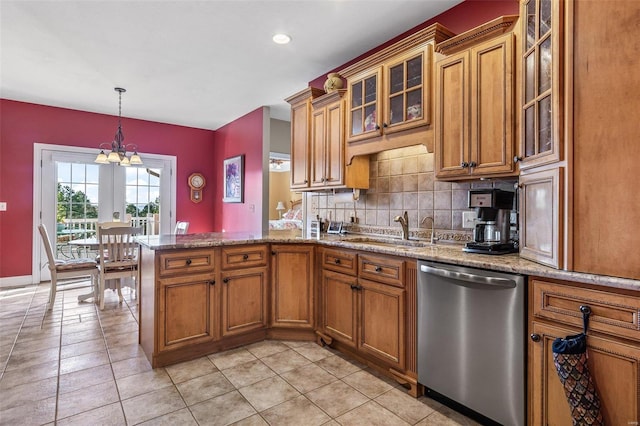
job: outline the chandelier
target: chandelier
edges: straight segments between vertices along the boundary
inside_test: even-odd
[[[118,124],[118,128],[113,141],[110,143],[103,143],[99,145],[100,151],[95,160],[95,163],[102,164],[117,163],[121,166],[142,165],[143,163],[137,152],[137,145],[133,144],[128,145],[124,144],[124,136],[122,131],[121,118],[121,101],[122,93],[127,91],[123,88],[116,87],[114,90],[119,93],[119,103]],[[127,157],[126,152],[127,147],[133,150],[133,154],[129,157]],[[110,148],[111,150],[109,154],[105,154],[104,148]]]

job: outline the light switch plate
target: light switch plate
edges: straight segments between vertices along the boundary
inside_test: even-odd
[[[476,212],[474,211],[464,211],[462,215],[462,227],[466,229],[470,229],[474,228],[475,224],[476,217]]]
[[[7,211],[7,202],[0,202],[0,211]]]

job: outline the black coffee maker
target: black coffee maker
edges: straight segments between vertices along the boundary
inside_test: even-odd
[[[514,196],[514,192],[496,189],[469,190],[469,208],[475,208],[477,218],[477,222],[474,229],[473,241],[467,243],[463,249],[466,252],[493,254],[502,254],[518,252],[518,245],[510,237],[510,213],[513,208]]]

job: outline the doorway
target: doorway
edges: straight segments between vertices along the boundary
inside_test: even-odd
[[[48,231],[56,258],[69,259],[93,255],[82,244],[83,240],[95,237],[98,222],[118,220],[130,222],[134,226],[141,227],[146,235],[172,232],[175,221],[176,184],[173,172],[177,157],[170,156],[143,154],[144,165],[140,167],[122,167],[114,164],[102,165],[94,163],[96,152],[92,149],[41,144],[34,144],[34,205],[33,282],[38,282],[50,279],[46,263],[46,257],[36,227],[42,222]]]

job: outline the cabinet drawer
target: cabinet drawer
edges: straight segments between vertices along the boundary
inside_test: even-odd
[[[159,258],[159,272],[160,276],[169,276],[173,275],[212,272],[215,270],[214,262],[215,258],[215,253],[214,249],[194,249],[190,250],[185,250],[160,253]]]
[[[255,245],[251,246],[223,247],[221,251],[222,261],[222,269],[224,270],[249,267],[266,266],[268,253],[266,245]]]
[[[356,276],[357,268],[357,254],[354,252],[333,250],[331,249],[323,249],[321,253],[321,268]]]
[[[364,255],[359,255],[359,277],[400,287],[404,287],[405,276],[404,265],[404,261],[399,259],[393,258]]]
[[[532,278],[532,312],[534,317],[555,320],[565,324],[570,324],[582,328],[582,315],[579,307],[585,305],[591,307],[591,313],[589,321],[589,330],[601,332],[616,336],[640,340],[640,328],[638,317],[640,310],[640,297],[617,294],[609,292],[578,287],[574,285],[565,285]]]

